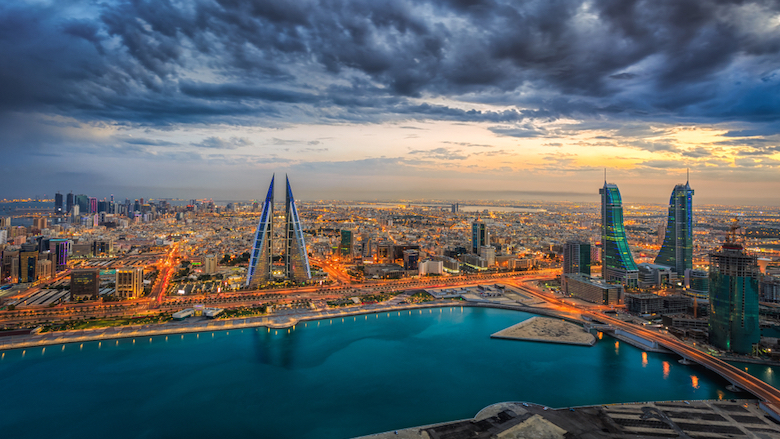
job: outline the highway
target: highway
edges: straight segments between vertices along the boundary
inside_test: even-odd
[[[609,316],[601,312],[567,303],[556,297],[544,293],[538,289],[526,283],[513,284],[515,286],[546,301],[559,311],[574,314],[580,314],[593,320],[611,325],[624,331],[657,343],[661,346],[679,355],[685,359],[695,362],[720,375],[734,385],[771,404],[774,411],[780,408],[780,391],[766,383],[742,370],[684,343],[676,338]]]

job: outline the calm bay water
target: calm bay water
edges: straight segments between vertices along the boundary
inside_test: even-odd
[[[290,438],[345,438],[406,427],[471,417],[488,404],[506,401],[526,401],[558,407],[633,401],[732,398],[723,380],[699,367],[678,365],[676,356],[649,354],[606,336],[593,347],[584,347],[489,339],[490,334],[533,316],[513,311],[475,308],[450,308],[341,318],[298,325],[293,331],[268,331],[264,328],[144,338],[97,342],[5,352],[0,361],[0,427],[4,437],[112,438],[225,437]]]

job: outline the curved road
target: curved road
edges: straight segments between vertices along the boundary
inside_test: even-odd
[[[623,321],[605,314],[574,305],[568,304],[557,298],[549,296],[536,288],[524,282],[514,285],[519,288],[540,298],[555,306],[558,310],[563,312],[581,314],[594,320],[617,327],[627,332],[657,343],[684,358],[695,362],[720,375],[733,384],[767,402],[773,411],[780,416],[780,391],[761,380],[729,364],[722,360],[702,352],[672,337],[632,324]]]

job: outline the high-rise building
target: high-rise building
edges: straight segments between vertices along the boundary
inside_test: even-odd
[[[621,195],[617,185],[609,184],[605,181],[603,186],[600,190],[602,205],[602,214],[601,237],[603,251],[602,260],[602,271],[603,279],[608,282],[620,282],[631,287],[637,286],[638,280],[638,270],[628,245],[623,222],[623,211]]]
[[[565,243],[563,249],[563,267],[561,279],[562,289],[564,293],[568,293],[567,280],[569,275],[579,274],[591,276],[591,247],[590,243],[572,240]]]
[[[78,205],[80,213],[85,214],[90,213],[89,206],[90,202],[88,196],[83,194],[79,194],[74,197],[74,205]]]
[[[662,223],[657,225],[656,232],[656,243],[658,246],[662,246],[665,238],[665,235],[666,225]]]
[[[143,268],[134,267],[136,268],[122,268],[116,270],[116,296],[125,299],[134,299],[143,296]]]
[[[361,240],[362,245],[361,250],[361,254],[364,258],[373,256],[372,246],[373,242],[373,236],[368,234],[364,233]]]
[[[668,222],[666,227],[664,241],[661,249],[655,260],[655,264],[669,266],[680,275],[684,274],[686,269],[692,269],[693,240],[692,231],[692,197],[694,193],[688,182],[675,186],[671,194],[668,213]]]
[[[343,259],[347,260],[351,260],[353,253],[354,238],[352,230],[342,229],[340,233],[339,256]]]
[[[38,251],[22,251],[19,256],[20,260],[19,266],[20,270],[19,283],[27,283],[36,281],[38,276],[37,275]]]
[[[0,227],[6,228],[11,227],[11,217],[0,217]]]
[[[71,301],[73,302],[81,300],[96,300],[99,296],[99,269],[80,269],[71,271],[70,293]]]
[[[472,253],[477,254],[479,253],[479,249],[484,246],[489,246],[489,233],[487,229],[486,224],[477,219],[472,225]]]
[[[213,254],[209,254],[204,257],[203,272],[205,274],[209,274],[209,275],[217,273],[217,257]]]
[[[286,249],[284,258],[285,264],[285,275],[288,279],[296,281],[307,281],[311,279],[311,274],[307,251],[302,228],[295,201],[288,178],[286,176]]]
[[[112,210],[110,208],[111,203],[107,201],[103,200],[97,202],[97,213],[104,213],[102,212],[110,213],[114,213],[108,211]]]
[[[89,209],[88,213],[89,213],[93,214],[98,212],[98,202],[97,198],[93,197],[89,197],[88,199],[89,205]]]
[[[58,191],[55,195],[55,215],[59,215],[63,214],[63,195],[60,193]]]
[[[247,274],[246,286],[252,288],[257,286],[272,279],[273,275],[273,232],[274,188],[274,178],[273,176],[262,208],[260,218],[254,237],[252,250],[250,254],[250,261]]]
[[[71,210],[74,204],[74,196],[72,192],[71,192],[66,195],[66,209],[65,213],[70,213]]]
[[[47,280],[51,278],[52,274],[52,262],[47,259],[39,259],[37,262],[37,278],[43,280]]]
[[[48,224],[47,218],[43,217],[41,218],[34,218],[33,221],[33,228],[35,229],[42,230],[47,228]]]
[[[591,247],[590,243],[579,241],[569,241],[564,244],[563,251],[563,274],[571,274],[580,273],[590,276],[591,272]]]
[[[709,324],[709,341],[714,346],[727,351],[744,354],[752,354],[754,345],[760,343],[759,312],[759,283],[760,273],[756,256],[747,254],[742,245],[736,241],[736,231],[738,227],[735,223],[720,251],[710,252],[709,257],[709,297],[710,301]]]
[[[72,245],[71,241],[64,239],[49,239],[49,249],[55,256],[55,263],[54,272],[60,272],[66,270],[68,259],[71,253]]]
[[[274,213],[274,178],[273,176],[261,211],[260,220],[256,231],[250,256],[250,263],[247,276],[246,286],[251,288],[273,279],[273,255],[274,227],[273,223]],[[301,224],[293,194],[288,179],[286,179],[286,209],[284,233],[285,237],[284,272],[284,276],[288,279],[298,281],[305,281],[311,278],[309,262]]]

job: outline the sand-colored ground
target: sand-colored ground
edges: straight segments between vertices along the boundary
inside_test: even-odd
[[[535,341],[579,345],[592,346],[596,340],[594,335],[584,331],[582,327],[562,320],[542,317],[533,317],[529,319],[517,324],[491,335],[492,338],[499,338],[530,341]]]

